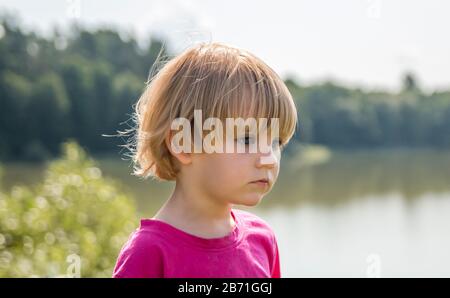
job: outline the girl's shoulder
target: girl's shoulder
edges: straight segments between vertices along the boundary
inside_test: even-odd
[[[144,251],[155,250],[159,247],[160,242],[160,238],[159,233],[154,233],[150,230],[139,227],[130,233],[127,240],[122,247],[121,252],[128,252],[139,253]]]
[[[165,225],[161,222],[157,220],[152,219],[142,218],[139,222],[139,226],[131,233],[126,244],[127,245],[133,247],[153,248],[158,247],[163,243],[167,235],[167,231],[165,229]]]
[[[271,229],[270,225],[263,219],[255,214],[245,210],[239,209],[232,209],[234,214],[244,223],[248,225]]]
[[[150,233],[140,228],[133,231],[128,238],[128,239],[122,247],[119,253],[116,264],[113,271],[113,277],[160,277],[162,273],[163,250],[158,239],[157,233]]]
[[[247,233],[249,232],[264,236],[269,236],[275,239],[275,235],[273,230],[267,221],[254,214],[248,211],[239,209],[233,209],[233,211],[241,225],[246,229]]]

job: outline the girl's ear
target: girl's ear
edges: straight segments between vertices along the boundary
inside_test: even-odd
[[[166,145],[170,153],[176,160],[183,165],[187,165],[191,163],[192,163],[192,155],[190,152],[186,152],[182,151],[180,152],[173,147],[179,144],[172,145],[172,140],[176,132],[175,132],[171,130],[167,133],[165,140]]]

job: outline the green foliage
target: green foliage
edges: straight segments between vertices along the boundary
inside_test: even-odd
[[[162,56],[166,58],[162,41],[153,38],[147,46],[139,46],[134,36],[109,29],[87,30],[75,25],[70,32],[62,33],[56,30],[53,37],[46,39],[34,33],[24,32],[13,16],[0,16],[0,24],[3,34],[0,39],[0,160],[45,160],[59,155],[60,143],[69,138],[74,139],[91,153],[96,154],[116,150],[126,141],[120,138],[106,138],[101,135],[115,135],[119,131],[124,131],[134,126],[130,121],[134,105],[145,86],[149,70],[154,64],[159,53],[163,49]],[[295,98],[298,110],[299,127],[292,142],[313,143],[335,148],[376,147],[427,147],[450,148],[450,89],[426,95],[421,89],[415,74],[407,72],[402,79],[402,90],[398,93],[375,91],[366,91],[342,86],[329,82],[308,86],[299,86],[293,78],[287,78],[286,83]],[[286,152],[294,147],[288,146]]]
[[[64,155],[62,159],[54,161],[50,164],[42,183],[34,187],[16,186],[8,193],[0,193],[0,277],[25,277],[36,276],[43,277],[66,276],[70,263],[69,255],[76,254],[81,258],[81,277],[110,277],[119,251],[136,224],[135,206],[128,195],[120,191],[120,187],[115,182],[103,177],[101,171],[79,146],[73,142],[64,143]]]
[[[407,74],[404,80],[405,84],[404,88],[400,93],[376,92],[370,92],[354,89],[340,87],[330,83],[304,87],[296,85],[293,81],[289,81],[288,86],[292,93],[298,107],[300,124],[299,140],[309,143],[322,144],[331,147],[351,148],[360,147],[372,148],[377,147],[431,147],[448,148],[450,143],[450,90],[427,95],[422,93],[411,74]]]
[[[116,145],[123,144],[123,140],[116,138],[104,138],[102,134],[111,135],[124,128],[120,125],[131,118],[132,106],[145,86],[149,69],[154,63],[162,47],[162,42],[156,39],[151,39],[147,47],[139,47],[135,38],[130,35],[122,35],[112,30],[101,29],[94,32],[75,26],[72,31],[62,34],[56,30],[53,37],[46,39],[35,34],[24,32],[17,21],[13,16],[0,16],[0,25],[3,33],[0,37],[0,143],[0,160],[45,160],[59,155],[60,143],[69,138],[75,139],[92,154],[118,149]]]

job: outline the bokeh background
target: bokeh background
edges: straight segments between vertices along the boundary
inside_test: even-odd
[[[247,49],[266,61],[285,81],[295,99],[299,115],[299,128],[282,158],[280,177],[274,188],[257,207],[245,208],[266,220],[274,229],[279,243],[282,277],[450,277],[450,41],[447,37],[450,20],[447,16],[450,6],[446,1],[363,0],[327,1],[114,1],[14,1],[0,0],[0,277],[73,276],[73,256],[80,258],[80,277],[110,277],[118,252],[140,218],[152,217],[172,191],[174,184],[139,179],[131,175],[132,164],[122,146],[127,138],[104,137],[132,127],[132,107],[143,90],[150,70],[161,49],[165,55],[173,55],[198,42],[221,41]]]

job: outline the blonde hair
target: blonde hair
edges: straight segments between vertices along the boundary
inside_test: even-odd
[[[279,135],[282,146],[288,143],[296,130],[297,122],[297,111],[291,95],[281,78],[268,66],[261,59],[242,49],[222,43],[214,42],[212,43],[201,43],[187,49],[177,56],[166,63],[153,77],[151,76],[143,93],[136,104],[134,118],[136,125],[130,148],[134,165],[133,174],[145,178],[151,176],[159,180],[175,180],[179,170],[176,165],[165,141],[173,120],[181,116],[193,122],[194,110],[201,109],[203,119],[214,117],[221,119],[242,117],[249,116],[257,118],[279,118]]]

